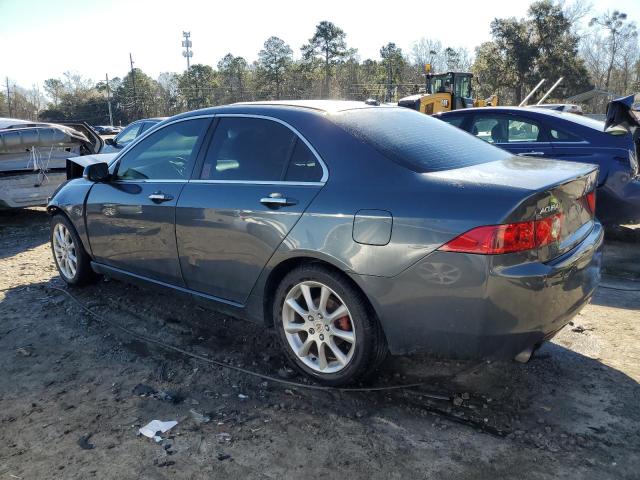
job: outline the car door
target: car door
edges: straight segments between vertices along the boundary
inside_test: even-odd
[[[554,126],[549,129],[549,135],[553,148],[553,157],[559,160],[579,162],[595,164],[599,165],[598,187],[606,180],[617,153],[619,161],[626,161],[624,154],[624,150],[617,151],[606,143],[606,138],[598,142],[596,135],[606,135],[599,132],[591,135],[591,142],[580,131],[571,131],[563,125]]]
[[[469,127],[471,133],[486,141],[517,155],[521,155],[541,157],[552,157],[553,151],[551,144],[546,136],[546,132],[540,122],[525,116],[503,113],[496,113],[488,112],[475,115]]]
[[[176,213],[176,233],[182,271],[187,287],[237,304],[244,304],[263,267],[322,187],[327,177],[327,170],[312,146],[289,126],[275,119],[259,117],[224,115],[218,117],[217,124],[197,178],[187,183],[179,200]]]
[[[94,185],[88,196],[86,208],[87,229],[93,256],[97,262],[156,280],[176,285],[183,285],[177,254],[175,231],[175,207],[182,189],[191,175],[200,144],[210,121],[209,117],[180,120],[162,127],[131,147],[118,158],[112,180]]]

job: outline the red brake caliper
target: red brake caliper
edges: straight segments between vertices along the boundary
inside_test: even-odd
[[[336,321],[337,326],[342,330],[347,331],[351,331],[352,329],[352,325],[350,319],[348,315],[345,315],[345,316],[338,318]]]

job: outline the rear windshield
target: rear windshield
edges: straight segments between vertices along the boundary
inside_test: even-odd
[[[503,159],[512,156],[508,152],[493,146],[453,126],[424,114],[405,108],[375,108],[344,111],[331,116],[336,123],[353,135],[371,144],[386,157],[419,173],[425,173],[460,168]]]

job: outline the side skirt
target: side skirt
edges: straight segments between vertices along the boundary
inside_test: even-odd
[[[149,287],[156,287],[162,289],[169,289],[177,293],[189,298],[206,307],[239,319],[255,321],[259,322],[261,320],[248,315],[244,305],[217,297],[178,286],[136,274],[114,267],[91,261],[91,268],[97,273],[123,281]]]

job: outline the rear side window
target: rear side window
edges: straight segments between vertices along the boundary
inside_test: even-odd
[[[585,140],[574,134],[564,131],[556,129],[550,129],[551,142],[581,142]]]
[[[332,120],[348,132],[372,145],[386,157],[420,173],[432,172],[465,167],[508,158],[510,154],[476,138],[461,130],[429,116],[406,108],[377,108],[350,110],[332,116]]]
[[[296,144],[297,137],[290,129],[279,123],[270,120],[240,117],[226,117],[220,119],[213,136],[206,156],[200,179],[211,180],[259,181],[278,181],[282,179],[284,170]]]
[[[285,177],[285,181],[302,182],[317,182],[321,180],[323,175],[323,170],[317,158],[302,140],[297,139],[292,156],[287,169]]]

